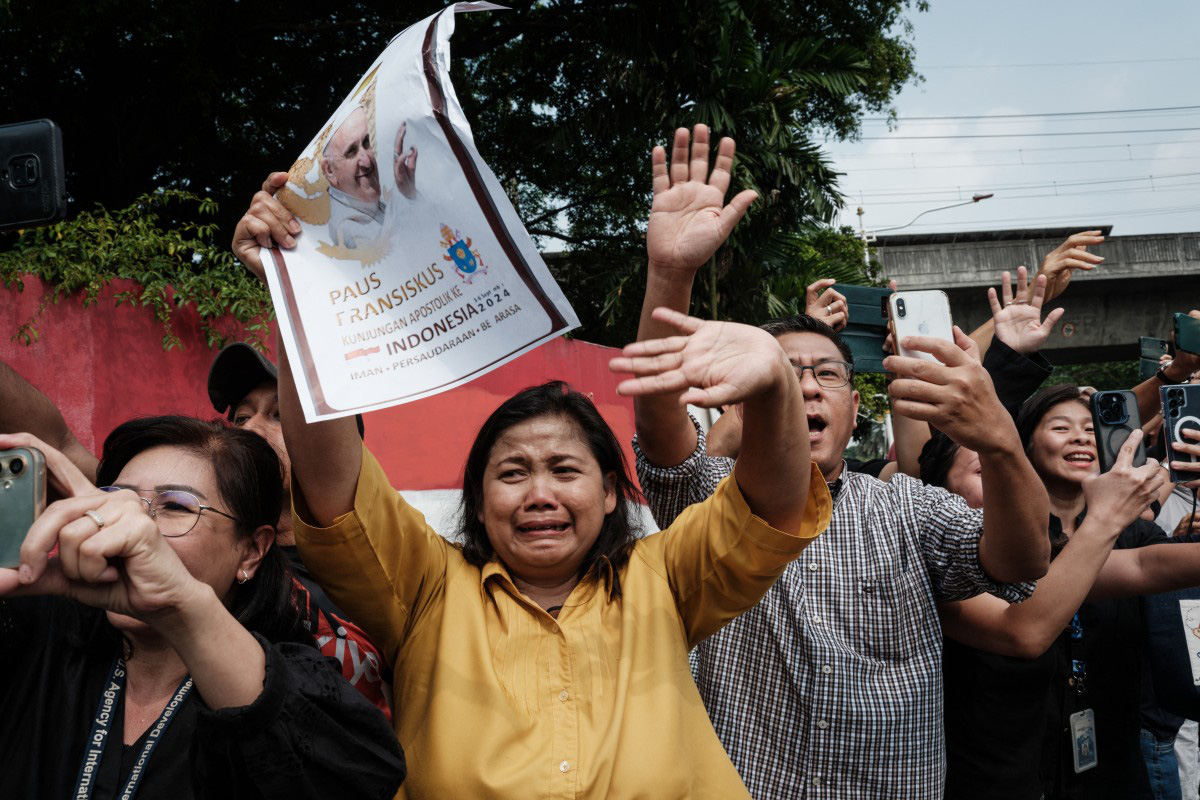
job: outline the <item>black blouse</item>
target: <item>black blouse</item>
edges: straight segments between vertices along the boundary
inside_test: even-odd
[[[212,711],[195,691],[190,693],[155,748],[137,792],[137,798],[318,798],[340,796],[391,798],[406,775],[403,754],[384,715],[356,692],[314,647],[289,642],[272,644],[256,634],[267,656],[263,693],[250,706]],[[57,597],[0,600],[0,772],[5,798],[64,798],[72,796],[97,706],[118,649],[118,642],[103,613]],[[122,788],[142,745],[122,746],[123,706],[120,702],[92,797],[107,800]]]
[[[1135,800],[1148,795],[1148,780],[1140,749],[1142,630],[1137,597],[1085,602],[1079,609],[1084,638],[1072,642],[1068,628],[1040,658],[1029,660],[990,654],[947,639],[944,652],[945,721],[948,763],[946,797],[979,800],[1037,800],[1042,797]],[[1070,715],[1088,707],[1096,713],[1098,767],[1075,774],[1068,730]],[[1138,519],[1120,534],[1114,549],[1128,549],[1169,541],[1154,524]],[[1086,661],[1086,692],[1080,695],[1069,685],[1074,657]],[[1049,534],[1053,540],[1061,535],[1061,523],[1052,515]]]

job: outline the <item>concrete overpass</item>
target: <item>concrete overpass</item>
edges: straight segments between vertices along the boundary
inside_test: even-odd
[[[1107,259],[1092,272],[1076,271],[1067,292],[1050,307],[1064,306],[1066,311],[1047,344],[1046,355],[1055,364],[1137,359],[1138,336],[1171,337],[1173,312],[1200,308],[1200,232],[1183,233],[1110,237],[1093,251]],[[949,295],[955,322],[968,332],[991,317],[986,292],[989,286],[999,287],[1001,273],[1025,265],[1034,273],[1045,255],[1071,234],[1089,226],[1069,228],[1004,230],[963,233],[880,236],[875,245],[884,276],[896,279],[902,290],[941,289]],[[1112,226],[1090,226],[1107,234]]]

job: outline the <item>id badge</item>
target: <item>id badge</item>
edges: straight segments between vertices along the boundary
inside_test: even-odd
[[[1080,773],[1096,766],[1098,762],[1094,713],[1090,708],[1073,714],[1069,717],[1075,773]]]

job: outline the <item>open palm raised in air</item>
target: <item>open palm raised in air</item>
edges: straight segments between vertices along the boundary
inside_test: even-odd
[[[738,403],[771,391],[782,383],[794,382],[794,374],[787,359],[775,338],[759,328],[742,324],[701,320],[661,307],[653,312],[654,318],[675,327],[685,335],[638,342],[624,347],[622,356],[611,361],[610,366],[614,371],[631,373],[637,377],[623,381],[618,387],[619,394],[636,396],[683,392],[679,401],[709,408]]]
[[[1037,275],[1031,295],[1027,290],[1027,269],[1023,266],[1018,268],[1016,294],[1014,295],[1009,271],[1002,272],[1002,294],[999,299],[994,288],[988,288],[988,298],[992,310],[996,337],[1017,352],[1028,355],[1039,350],[1048,338],[1055,325],[1064,313],[1062,308],[1054,309],[1042,320],[1042,309],[1046,294],[1047,278],[1043,275]]]
[[[735,148],[734,141],[727,137],[720,140],[714,167],[709,174],[709,131],[706,125],[696,125],[692,136],[689,158],[689,133],[684,127],[675,131],[669,168],[664,147],[655,147],[652,154],[653,198],[647,230],[647,246],[649,261],[654,265],[693,273],[710,258],[724,241],[758,195],[754,190],[745,190],[737,194],[727,206],[724,201],[730,185]]]

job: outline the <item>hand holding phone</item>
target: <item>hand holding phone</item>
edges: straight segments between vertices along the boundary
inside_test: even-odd
[[[1011,450],[1020,446],[1016,430],[997,396],[991,379],[980,360],[977,345],[957,327],[952,329],[954,342],[946,342],[938,338],[926,337],[909,343],[937,355],[934,364],[917,358],[894,355],[885,360],[885,366],[895,376],[888,386],[894,412],[910,419],[927,422],[963,447],[982,453]]]
[[[888,296],[888,305],[891,327],[898,354],[903,356],[938,361],[932,354],[922,351],[905,349],[903,339],[909,336],[926,336],[943,339],[953,344],[955,340],[948,296],[940,290],[915,291],[896,292]]]
[[[1100,519],[1116,523],[1118,528],[1123,528],[1144,514],[1158,495],[1165,480],[1161,467],[1154,461],[1149,461],[1141,467],[1134,467],[1132,462],[1137,448],[1141,446],[1144,438],[1142,430],[1134,430],[1119,449],[1112,469],[1101,473],[1092,473],[1084,479],[1082,486],[1089,516],[1098,513]]]
[[[1161,386],[1160,395],[1164,425],[1164,432],[1167,438],[1169,461],[1168,468],[1170,480],[1175,483],[1186,483],[1200,478],[1200,464],[1196,471],[1175,468],[1174,463],[1198,464],[1200,457],[1187,450],[1195,444],[1195,437],[1200,431],[1200,384]],[[1196,432],[1189,435],[1188,431]]]
[[[0,451],[0,567],[14,568],[20,564],[20,548],[32,524],[46,507],[46,473],[44,456],[40,450],[30,447],[20,447]]]

